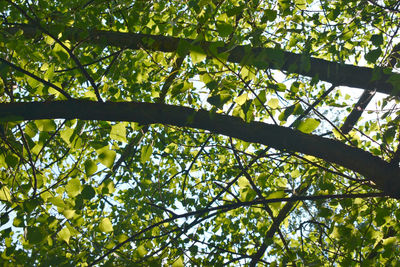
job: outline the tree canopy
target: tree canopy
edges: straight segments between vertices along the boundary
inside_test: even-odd
[[[400,41],[397,37],[400,25],[400,3],[396,0],[353,0],[349,1],[311,0],[202,0],[198,1],[54,0],[2,0],[0,4],[1,23],[0,30],[0,262],[6,266],[156,266],[239,265],[260,266],[275,265],[304,266],[329,264],[346,266],[382,264],[393,265],[399,262],[400,214],[400,101]]]

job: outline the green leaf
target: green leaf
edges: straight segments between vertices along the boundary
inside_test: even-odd
[[[277,98],[273,98],[269,100],[267,104],[270,108],[275,109],[279,107],[279,100]]]
[[[224,22],[217,22],[216,24],[217,32],[218,32],[220,37],[227,37],[233,32],[234,28],[232,25]]]
[[[0,226],[2,226],[6,224],[10,221],[10,218],[8,214],[2,214],[4,215],[0,216]],[[5,228],[3,227],[2,227],[3,229]]]
[[[11,167],[11,168],[15,168],[17,165],[19,161],[19,158],[12,154],[8,154],[5,158],[5,163]]]
[[[179,258],[175,260],[175,261],[172,265],[172,267],[183,267],[184,265],[183,259],[184,258],[180,257]]]
[[[351,29],[353,28],[347,27],[343,30],[342,38],[345,40],[348,40],[352,38],[354,35],[354,31]]]
[[[0,187],[0,201],[4,201],[11,202],[11,196],[9,188],[6,186],[4,185]]]
[[[153,150],[151,145],[146,145],[141,148],[141,155],[140,160],[142,164],[143,164],[149,160],[152,154]]]
[[[291,0],[278,0],[278,3],[280,7],[282,10],[286,10],[290,8],[291,6]]]
[[[58,239],[65,241],[68,245],[69,243],[69,239],[70,241],[71,234],[68,228],[66,227],[65,227],[57,233],[57,236],[60,238]]]
[[[278,191],[277,191],[270,193],[266,199],[270,199],[283,198],[286,196],[286,193],[282,190]],[[270,204],[268,205],[270,205],[272,210],[273,210],[274,214],[277,214],[279,212],[279,208],[282,206],[282,202],[275,202]]]
[[[394,245],[396,243],[397,239],[396,237],[389,237],[385,239],[384,239],[382,243],[385,247],[388,246]]]
[[[36,126],[33,122],[29,122],[25,127],[25,132],[29,137],[33,138],[38,132],[38,130]]]
[[[55,131],[56,129],[56,125],[54,121],[52,120],[36,120],[35,123],[39,131],[48,132]]]
[[[329,13],[327,16],[328,19],[332,21],[334,21],[340,14],[340,6],[338,5],[337,7],[330,12]]]
[[[391,126],[393,127],[389,127],[384,133],[383,136],[383,140],[388,144],[392,143],[395,137],[396,133],[396,131],[397,127]]]
[[[125,122],[121,122],[111,126],[110,138],[114,140],[119,141],[126,143],[127,143],[126,134],[126,124]]]
[[[100,231],[106,233],[111,232],[113,231],[113,227],[110,220],[107,218],[103,218],[100,223],[99,226]]]
[[[32,78],[33,77],[28,76],[26,79],[28,83],[28,84],[33,90],[33,92],[36,92],[35,88],[36,90],[38,86],[42,84],[36,79]]]
[[[305,9],[306,7],[306,0],[294,0],[294,3],[297,8],[301,9]]]
[[[233,7],[229,9],[228,9],[226,13],[227,17],[230,17],[238,15],[242,13],[243,11],[243,7],[241,6],[237,6]]]
[[[83,198],[83,199],[87,199],[88,200],[92,199],[95,195],[96,194],[94,188],[89,185],[85,185],[83,189],[81,194]]]
[[[115,190],[115,189],[113,181],[109,180],[107,180],[102,184],[101,193],[105,195],[113,193]]]
[[[24,200],[23,207],[24,211],[29,212],[31,212],[35,210],[40,204],[41,203],[37,200],[39,199],[29,199],[25,201]]]
[[[370,40],[374,46],[378,46],[377,47],[383,44],[383,40],[384,42],[382,34],[375,34],[371,36]]]
[[[66,210],[63,210],[63,214],[66,219],[70,219],[73,218],[74,214],[75,216],[75,210],[68,209],[64,209]]]
[[[393,88],[393,93],[398,94],[400,91],[400,76],[398,75],[393,74],[391,75],[390,76],[388,80],[389,83],[392,84]]]
[[[89,159],[87,160],[86,160],[84,164],[86,176],[89,177],[94,174],[97,170],[97,164],[93,161]]]
[[[108,168],[110,168],[112,167],[116,156],[116,152],[108,149],[108,146],[106,146],[96,151],[98,154],[98,161]]]
[[[265,21],[271,21],[269,22],[275,21],[275,20],[277,17],[277,12],[276,10],[266,9],[265,11],[264,9],[264,14],[263,19],[267,20]]]
[[[312,132],[319,126],[320,122],[321,121],[312,118],[308,118],[302,121],[301,121],[297,128],[300,131],[307,134]]]
[[[240,177],[238,180],[238,184],[241,189],[248,188],[250,187],[250,183],[249,183],[248,179],[247,179],[244,177]]]
[[[27,239],[30,244],[36,244],[42,242],[47,236],[42,230],[41,228],[37,227],[28,227],[27,232]]]
[[[74,129],[72,129],[68,127],[65,128],[65,129],[60,132],[60,135],[63,140],[68,144],[70,144],[72,140],[71,139],[72,136],[74,132]]]
[[[229,102],[230,99],[231,101],[231,95],[228,93],[222,93],[215,95],[208,98],[207,97],[207,102],[214,106],[218,107],[222,107],[225,103]]]
[[[81,184],[79,179],[78,178],[74,178],[69,181],[66,186],[66,190],[67,194],[71,197],[75,197],[76,196],[80,193],[81,189]]]
[[[258,184],[262,187],[260,188],[265,188],[267,184],[268,175],[266,173],[262,173],[258,176],[257,180]]]
[[[68,53],[60,44],[56,43],[54,46],[53,50],[54,54],[58,57],[60,61],[67,61],[69,59],[69,55]]]
[[[292,115],[294,111],[296,106],[294,105],[287,107],[283,112],[282,111],[278,117],[279,120],[282,121],[286,121],[290,115]]]
[[[43,34],[44,35],[43,38],[46,44],[51,45],[53,45],[55,42],[55,40],[51,37],[47,35]]]
[[[142,245],[138,247],[137,250],[140,257],[141,257],[145,256],[148,252],[145,247],[146,246]]]
[[[50,203],[51,203],[58,207],[63,208],[65,207],[65,203],[64,202],[61,198],[62,197],[56,196],[58,197],[51,197],[48,199]]]
[[[199,46],[195,46],[190,50],[190,54],[193,64],[196,64],[202,61],[206,58],[206,55],[202,48],[198,47]]]
[[[365,59],[370,63],[376,63],[377,59],[381,56],[382,52],[383,51],[379,48],[375,49],[374,49],[370,51],[365,55]]]
[[[243,94],[234,99],[234,103],[235,101],[239,106],[240,104],[240,106],[244,104],[248,98],[248,97],[247,93],[243,93]]]

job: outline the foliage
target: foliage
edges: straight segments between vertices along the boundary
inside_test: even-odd
[[[400,20],[400,6],[397,0],[376,1],[372,0],[333,1],[294,0],[262,1],[257,0],[145,1],[94,1],[0,0],[0,137],[1,264],[5,266],[37,265],[42,266],[118,266],[259,265],[396,265],[399,261],[399,174],[400,144],[399,78],[396,46]],[[349,133],[343,133],[340,128],[356,101],[359,93],[354,87],[386,93],[378,97],[374,107],[370,106]],[[93,101],[105,107],[90,110]],[[78,102],[87,103],[86,107],[74,108]],[[121,103],[132,102],[136,111]],[[36,103],[38,108],[28,109],[30,103]]]

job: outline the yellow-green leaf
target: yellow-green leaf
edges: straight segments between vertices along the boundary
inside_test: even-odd
[[[40,131],[48,132],[56,130],[56,125],[53,120],[36,120],[35,123],[37,127]]]
[[[46,184],[47,180],[46,176],[39,174],[36,175],[37,179],[37,187],[40,187]]]
[[[69,58],[69,54],[68,53],[60,44],[56,43],[54,46],[53,51],[57,57],[61,60],[67,60]]]
[[[111,223],[109,219],[107,218],[103,218],[100,223],[99,226],[100,231],[107,233],[108,232],[112,232],[113,230],[112,224]]]
[[[58,197],[51,197],[49,198],[49,202],[53,204],[58,207],[62,208],[65,207],[65,203],[64,202],[61,198],[62,197],[56,196]]]
[[[66,128],[62,131],[60,133],[61,138],[68,144],[72,143],[70,139],[74,131],[72,128],[64,127]]]
[[[76,196],[80,193],[81,189],[81,184],[79,179],[77,178],[73,178],[75,179],[71,179],[66,186],[66,190],[67,194],[71,197],[75,197]]]
[[[141,152],[141,160],[140,158],[141,163],[143,163],[147,162],[150,158],[152,154],[152,146],[150,145],[146,145],[142,147]]]
[[[390,237],[385,239],[384,239],[382,243],[383,243],[384,246],[389,246],[395,244],[397,239],[396,237]]]
[[[202,61],[206,58],[206,55],[203,50],[199,47],[196,47],[190,51],[190,55],[193,63],[196,64]]]
[[[129,238],[128,236],[124,234],[120,234],[118,237],[118,242],[121,243],[125,241]]]
[[[321,121],[311,118],[307,118],[307,119],[301,122],[297,128],[300,131],[304,133],[310,133],[312,132],[319,126],[320,122]]]
[[[146,249],[144,246],[145,245],[142,245],[137,248],[138,254],[142,257],[146,255],[148,251]]]
[[[242,178],[241,176],[238,180],[238,184],[241,190],[242,189],[243,189],[247,187],[250,187],[250,183],[249,182],[246,178],[242,176]]]
[[[243,105],[246,101],[248,98],[248,97],[247,93],[245,93],[237,97],[234,101],[239,105]]]
[[[172,267],[182,267],[184,266],[183,259],[184,258],[180,257],[172,264]]]
[[[110,138],[114,140],[119,141],[126,143],[127,143],[126,134],[126,123],[118,123],[116,124],[111,126]]]
[[[108,149],[108,146],[106,146],[102,148],[98,150],[97,150],[99,162],[106,166],[106,167],[110,168],[112,167],[116,156],[116,152]]]
[[[279,107],[279,100],[277,98],[273,98],[269,100],[267,104],[270,108],[275,109]]]
[[[271,194],[270,193],[266,199],[270,199],[283,198],[286,196],[286,193],[282,190],[273,192]],[[283,203],[281,202],[274,202],[276,203],[271,203],[270,206],[275,215],[276,214],[279,212],[279,209]]]
[[[6,186],[2,186],[0,189],[0,201],[6,201],[10,202],[11,200],[11,196],[9,188]]]
[[[88,177],[94,174],[97,170],[97,166],[95,162],[91,160],[87,159],[89,160],[86,160],[84,164],[86,176],[88,176]]]
[[[58,238],[64,241],[68,244],[69,244],[69,240],[71,236],[69,229],[66,227],[65,227],[57,233]]]
[[[74,210],[67,209],[63,211],[63,214],[66,219],[71,219],[75,214],[75,210]]]

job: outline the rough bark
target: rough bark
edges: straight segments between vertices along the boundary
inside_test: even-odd
[[[260,69],[276,69],[309,77],[314,78],[334,84],[337,86],[346,86],[370,90],[375,90],[385,94],[400,96],[400,74],[389,71],[391,70],[380,68],[371,68],[333,62],[305,55],[297,54],[274,48],[267,48],[244,46],[239,45],[229,49],[221,42],[209,42],[182,38],[178,38],[160,35],[152,35],[136,33],[126,33],[111,31],[105,31],[92,29],[88,30],[66,27],[62,33],[62,39],[77,42],[85,42],[92,45],[110,46],[133,49],[145,49],[154,51],[169,52],[177,52],[185,53],[181,50],[190,49],[198,50],[200,47],[207,55],[214,56],[219,53],[225,52],[227,57],[227,61],[256,67]],[[41,34],[40,30],[35,27],[28,25],[21,25],[7,30],[10,35],[22,29],[26,38],[32,38]],[[55,32],[51,25],[45,29],[57,36],[59,32]]]
[[[310,134],[306,134],[289,128],[260,122],[245,122],[237,117],[213,113],[205,110],[197,110],[185,107],[162,104],[135,102],[108,102],[104,103],[82,100],[71,100],[67,101],[18,103],[0,103],[0,121],[34,120],[43,119],[55,119],[59,118],[70,119],[118,121],[124,121],[137,122],[143,124],[163,124],[207,130],[211,132],[237,138],[248,142],[259,143],[281,150],[295,151],[316,157],[337,164],[361,174],[375,184],[377,188],[386,192],[392,196],[397,197],[400,191],[400,169],[363,150],[343,144],[339,141]]]

